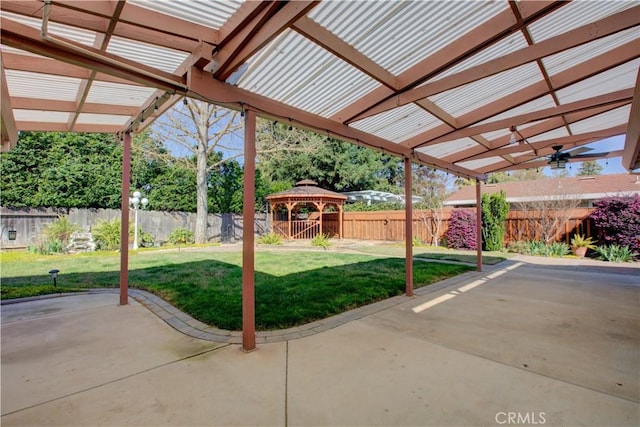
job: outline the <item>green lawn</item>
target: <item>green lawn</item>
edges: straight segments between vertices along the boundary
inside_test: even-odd
[[[404,293],[404,260],[371,255],[299,251],[258,251],[256,255],[256,327],[260,330],[284,328],[302,324]],[[142,252],[130,254],[129,286],[153,292],[199,320],[224,329],[239,330],[241,326],[241,253],[203,249],[198,251]],[[37,256],[27,254],[1,253],[0,258],[2,265],[0,277],[2,281],[1,294],[2,299],[64,291],[70,291],[101,287],[117,287],[119,278],[119,255],[114,253],[89,255]],[[414,287],[421,287],[470,270],[470,266],[429,263],[414,263]],[[58,290],[54,290],[48,270],[59,269]]]
[[[422,246],[415,246],[413,249],[414,257],[428,259],[454,261],[467,263],[475,265],[477,261],[476,251],[448,249],[444,247]],[[403,257],[405,256],[405,249],[404,244],[388,244],[386,245],[356,245],[351,249],[362,252],[380,255]],[[515,254],[506,252],[483,252],[483,264],[490,265],[494,265],[508,258],[515,256]]]

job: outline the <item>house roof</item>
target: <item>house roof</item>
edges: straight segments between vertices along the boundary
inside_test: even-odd
[[[342,202],[347,199],[348,196],[318,187],[314,181],[308,180],[304,180],[296,183],[296,186],[290,189],[280,192],[271,194],[266,197],[267,200],[274,202],[281,200],[295,199],[296,200],[308,200],[310,201],[320,199],[325,200],[330,199],[330,200]]]
[[[579,161],[621,156],[623,166],[630,170],[640,167],[640,30],[640,2],[632,1],[567,2],[563,1],[480,1],[476,2],[408,1],[209,1],[143,0],[99,1],[1,0],[2,151],[16,144],[20,130],[111,132],[138,132],[186,95],[236,109],[253,109],[258,115],[316,131],[468,177],[484,178],[488,172],[546,165],[554,144],[568,149],[617,135],[626,135],[624,150],[605,154],[596,153]]]
[[[624,196],[636,194],[640,194],[640,177],[627,174],[612,174],[581,177],[577,176],[573,177],[548,178],[526,181],[517,181],[492,184],[481,184],[482,194],[491,194],[504,191],[508,202],[517,202],[541,200],[569,199],[593,200],[613,196]],[[475,186],[465,186],[448,197],[444,202],[444,206],[458,206],[462,205],[475,206],[476,202]]]

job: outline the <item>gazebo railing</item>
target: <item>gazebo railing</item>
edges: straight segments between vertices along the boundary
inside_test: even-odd
[[[291,222],[291,238],[296,239],[311,239],[320,233],[320,225],[319,221],[309,220],[295,220]],[[289,236],[288,221],[273,221],[272,227],[275,232],[285,237]]]

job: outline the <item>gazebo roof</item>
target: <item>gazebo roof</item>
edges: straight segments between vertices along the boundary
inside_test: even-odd
[[[348,198],[345,195],[318,187],[316,182],[309,180],[303,180],[296,183],[296,186],[288,190],[268,195],[266,199],[270,201],[287,200],[287,199],[306,200],[331,199],[335,201],[344,201]]]

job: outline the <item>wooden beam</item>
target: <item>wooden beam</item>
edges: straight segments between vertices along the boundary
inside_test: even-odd
[[[640,24],[640,5],[575,29],[508,54],[423,85],[410,90],[401,92],[354,117],[348,122],[360,120],[427,97],[453,89],[543,58],[582,45],[636,26]]]
[[[568,3],[569,2],[537,1],[535,2],[526,2],[525,12],[521,21],[515,18],[511,10],[507,9],[462,36],[428,57],[420,61],[401,74],[397,78],[399,88],[404,90],[412,88],[452,67],[488,47],[496,43],[534,21]],[[393,96],[395,92],[387,87],[381,86],[371,92],[365,97],[334,114],[331,118],[339,122],[348,123],[356,116],[389,97]]]
[[[13,109],[52,111],[63,112],[75,112],[79,105],[73,101],[66,101],[42,99],[18,97],[12,97]],[[109,104],[85,103],[81,112],[85,113],[119,115],[131,116],[139,112],[137,107]]]
[[[585,79],[608,70],[632,60],[640,56],[636,41],[631,41],[559,73],[551,77],[551,82],[554,89],[558,90]],[[488,104],[476,110],[472,111],[457,118],[459,129],[470,126],[536,99],[549,94],[549,89],[545,81],[539,81],[516,92]],[[428,145],[430,141],[452,132],[450,125],[441,125],[401,142],[401,144],[412,148]]]
[[[429,142],[429,146],[470,136],[494,131],[502,129],[508,129],[512,126],[517,126],[571,113],[578,112],[609,105],[614,104],[618,105],[622,102],[630,102],[633,95],[633,89],[626,89],[557,106],[515,116],[480,125],[468,127],[455,131]]]
[[[18,138],[18,129],[14,118],[12,102],[7,85],[4,66],[0,66],[1,88],[0,108],[1,124],[1,144],[0,151],[4,152],[8,151],[16,145]]]
[[[626,168],[629,171],[640,168],[640,69],[639,69],[634,90],[633,99],[628,123],[626,133],[624,152],[622,158],[622,166]]]
[[[412,166],[411,159],[405,156],[404,161],[405,197],[405,280],[405,292],[406,296],[411,297],[414,295],[413,290],[413,231],[412,190]]]
[[[332,53],[344,61],[391,89],[398,89],[398,83],[394,75],[370,59],[352,46],[330,32],[307,16],[303,16],[294,23],[292,28],[299,33],[324,49]]]
[[[119,282],[120,286],[120,305],[128,305],[128,284],[129,228],[129,208],[130,186],[131,160],[131,133],[125,133],[123,143],[122,171],[121,190],[121,213],[120,256],[120,278]]]
[[[245,113],[245,123],[243,181],[243,239],[242,243],[243,251],[242,274],[242,345],[244,351],[253,351],[256,347],[255,324],[255,235],[255,167],[256,145],[256,113],[249,108]]]
[[[460,167],[430,156],[415,152],[408,148],[384,139],[331,120],[264,97],[240,88],[226,84],[211,78],[210,74],[194,67],[188,75],[189,96],[228,107],[236,110],[242,105],[253,107],[259,116],[288,123],[324,134],[329,134],[349,142],[361,144],[401,157],[410,157],[415,161],[449,171],[460,176],[476,178],[477,174],[473,171]]]
[[[41,131],[64,132],[76,132],[99,133],[115,133],[122,130],[122,126],[116,125],[94,124],[77,124],[71,129],[67,123],[34,122],[36,121],[16,121],[16,127],[21,131]]]
[[[0,37],[3,44],[79,66],[125,79],[147,86],[162,88],[169,91],[184,91],[184,78],[104,52],[77,43],[69,40],[58,39],[62,42],[73,47],[65,46],[42,38],[38,30],[2,17],[0,21],[2,29]]]
[[[214,60],[219,64],[219,68],[214,72],[214,76],[219,80],[224,81],[241,65],[280,34],[317,5],[320,1],[310,0],[290,2],[283,5],[276,3],[268,10],[268,14],[264,16],[264,19],[260,18],[256,24],[242,39],[235,49],[223,52],[214,56]]]

